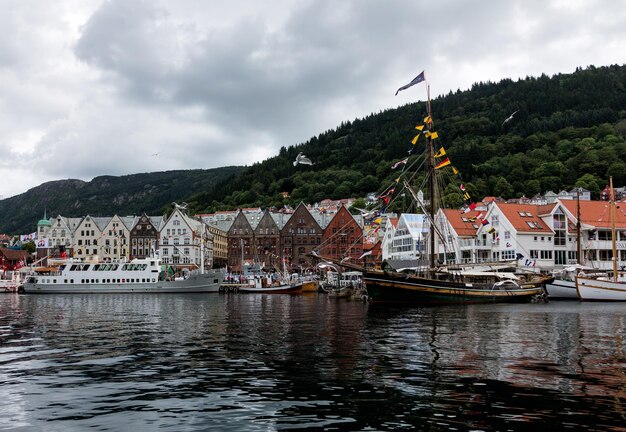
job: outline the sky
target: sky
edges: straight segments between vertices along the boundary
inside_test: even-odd
[[[484,0],[477,2],[458,0],[341,0],[268,0],[264,1],[224,0],[0,0],[0,197],[9,198],[47,181],[71,178],[90,180],[96,176],[254,164],[277,154],[281,146],[297,145],[344,122],[427,98],[423,83],[394,95],[396,90],[424,70],[433,96],[470,88],[474,82],[571,72],[580,67],[626,63],[626,0]]]

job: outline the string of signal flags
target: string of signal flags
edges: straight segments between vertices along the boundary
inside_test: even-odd
[[[409,157],[412,153],[421,136],[432,141],[439,138],[438,132],[430,130],[432,126],[433,122],[431,115],[427,115],[423,120],[423,124],[418,124],[415,128],[418,132],[411,140],[411,146],[408,151]],[[457,179],[462,180],[460,171],[453,165],[446,152],[442,144],[434,154],[435,162],[434,170],[439,170],[449,166],[452,170],[452,173]],[[466,205],[460,212],[466,214],[476,209],[477,205],[471,198],[462,182],[459,187]],[[377,197],[383,201],[385,207],[389,204],[396,187],[400,180],[399,175],[390,186],[386,188],[382,194]],[[401,87],[396,91],[396,95],[401,91],[409,88],[426,80],[424,70],[409,83]],[[481,226],[487,226],[490,222],[482,216],[482,212],[467,219],[471,222],[481,219]],[[402,166],[404,170],[409,158],[408,157],[392,164],[391,169],[396,169]],[[497,231],[494,227],[490,227],[486,232],[495,236],[497,235]]]

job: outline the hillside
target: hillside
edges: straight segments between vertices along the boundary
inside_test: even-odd
[[[450,158],[460,171],[472,196],[498,195],[507,198],[532,195],[549,190],[556,191],[578,185],[589,189],[596,196],[612,174],[617,186],[626,185],[626,66],[590,67],[568,74],[525,78],[515,82],[509,79],[494,83],[477,83],[470,90],[451,93],[433,100],[432,107],[435,127]],[[203,211],[250,206],[276,206],[304,201],[315,202],[325,198],[344,198],[382,190],[395,176],[390,167],[394,161],[404,158],[414,133],[414,126],[422,121],[426,113],[424,102],[399,107],[350,122],[312,138],[304,144],[281,149],[279,155],[245,169],[239,176],[210,191],[196,195],[191,202],[194,210]],[[299,151],[314,160],[315,165],[294,167],[292,163]],[[513,121],[503,125],[503,120],[518,110]],[[290,192],[290,197],[284,200],[279,192]],[[431,86],[436,86],[436,77],[431,77]]]
[[[581,186],[590,190],[596,199],[611,175],[616,186],[626,186],[626,66],[590,67],[572,73],[475,84],[470,90],[453,92],[432,101],[433,118],[442,144],[454,165],[461,171],[467,189],[473,197],[495,195],[510,198]],[[383,190],[397,174],[391,168],[393,162],[403,159],[415,133],[414,126],[421,123],[426,113],[425,103],[420,102],[370,115],[365,118],[346,122],[299,145],[281,148],[278,155],[249,167],[229,167],[210,170],[174,171],[113,177],[109,176],[97,177],[90,182],[64,180],[46,183],[21,195],[0,201],[0,232],[14,233],[31,231],[46,208],[49,215],[73,216],[151,213],[159,214],[173,201],[187,201],[195,213],[252,206],[266,207],[319,201],[325,198],[345,198]],[[291,164],[300,151],[316,162],[313,166]],[[447,202],[463,202],[458,190],[447,192]],[[503,125],[503,120],[516,111],[515,119]],[[436,77],[431,77],[431,86],[436,86]],[[283,198],[281,192],[289,192],[289,198]]]
[[[207,170],[188,170],[148,173],[120,176],[99,176],[88,182],[72,179],[48,182],[29,190],[22,194],[0,201],[0,233],[24,233],[33,231],[38,220],[42,218],[45,209],[48,216],[55,216],[59,214],[69,217],[83,216],[88,214],[94,216],[130,215],[144,212],[157,215],[163,214],[165,208],[173,201],[184,201],[192,194],[211,190],[215,185],[224,181],[240,172],[242,167],[225,167]]]

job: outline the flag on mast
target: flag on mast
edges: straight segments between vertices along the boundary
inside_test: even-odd
[[[414,78],[411,82],[401,87],[397,90],[395,95],[397,96],[398,92],[409,88],[412,86],[417,84],[425,80],[424,70],[419,75]]]

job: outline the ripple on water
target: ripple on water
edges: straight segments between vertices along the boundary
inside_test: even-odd
[[[0,429],[49,430],[219,430],[516,430],[554,424],[564,428],[617,430],[622,424],[625,350],[622,338],[626,323],[621,307],[610,305],[496,305],[420,308],[384,307],[349,301],[330,301],[324,296],[186,295],[80,295],[76,296],[23,296],[6,300],[0,297],[0,401]]]

